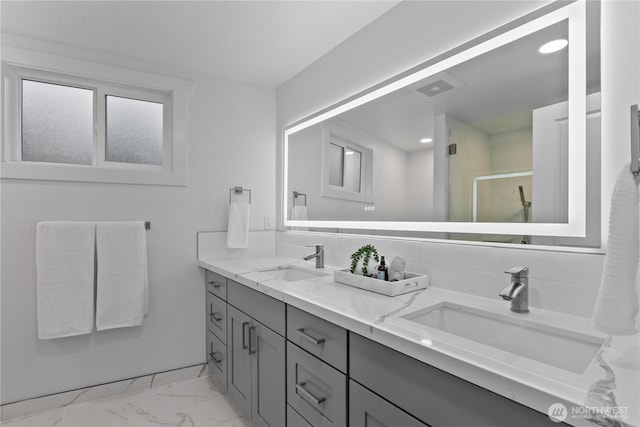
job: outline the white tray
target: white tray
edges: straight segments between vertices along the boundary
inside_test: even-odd
[[[334,280],[340,283],[389,296],[395,296],[414,291],[428,287],[429,281],[428,276],[415,273],[405,272],[405,280],[391,282],[372,278],[361,275],[351,273],[349,269],[343,269],[334,271]]]

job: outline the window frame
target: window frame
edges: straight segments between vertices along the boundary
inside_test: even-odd
[[[373,186],[373,174],[374,148],[366,145],[367,136],[353,129],[348,129],[345,125],[333,123],[332,124],[322,124],[323,134],[323,142],[321,176],[321,195],[324,197],[334,198],[364,203],[374,203]],[[344,160],[345,152],[343,152],[343,177],[342,186],[332,185],[329,181],[330,174],[329,153],[331,145],[339,146],[346,150],[356,151],[360,153],[360,187],[359,191],[350,190],[344,187]]]
[[[187,117],[188,95],[194,84],[184,80],[118,67],[61,57],[9,47],[3,47],[2,62],[2,119],[3,123],[0,177],[4,178],[142,184],[171,185],[185,186],[187,182]],[[89,165],[27,161],[22,160],[21,94],[23,80],[28,80],[93,90],[93,164]],[[106,100],[107,95],[163,104],[163,165],[106,161]]]

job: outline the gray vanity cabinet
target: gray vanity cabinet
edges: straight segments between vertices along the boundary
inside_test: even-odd
[[[309,425],[314,427],[329,426],[347,426],[347,420],[347,331],[343,328],[291,306],[287,306],[287,402],[290,406],[288,422],[292,425]]]
[[[226,291],[227,279],[219,274],[208,271],[206,273],[206,308],[205,312],[206,320],[206,357],[209,373],[219,387],[225,389],[227,388],[227,335],[226,331],[227,327],[227,314]]]
[[[232,306],[228,306],[228,313],[229,317],[228,326],[228,349],[229,353],[228,368],[229,373],[228,384],[228,389],[229,395],[234,401],[240,411],[245,415],[249,415],[251,411],[252,381],[251,372],[251,361],[252,357],[249,353],[248,340],[248,329],[251,323],[251,317]]]
[[[428,427],[428,426],[352,380],[349,380],[349,427]]]
[[[251,418],[253,425],[276,427],[284,426],[286,422],[285,378],[285,338],[264,324],[267,323],[284,332],[285,315],[283,303],[228,279],[228,321],[227,325],[228,349],[228,389],[229,395],[241,413]]]
[[[455,376],[353,333],[350,333],[350,373],[352,379],[431,427],[450,426],[499,427],[553,426],[557,424],[544,414],[475,385]]]

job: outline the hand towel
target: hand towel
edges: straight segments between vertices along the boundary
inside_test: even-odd
[[[108,329],[138,326],[142,324],[144,316],[148,313],[149,298],[146,235],[144,222],[98,222],[96,228],[97,289],[96,310],[96,327],[98,331]]]
[[[627,335],[636,333],[635,318],[638,313],[639,306],[637,277],[640,240],[639,239],[639,200],[637,184],[627,164],[619,173],[612,196],[609,221],[608,244],[600,288],[593,315],[593,326],[600,331],[614,335]]]
[[[389,281],[397,281],[404,280],[405,271],[406,265],[406,261],[399,257],[394,257],[390,265],[389,270]]]
[[[92,333],[94,318],[94,264],[95,242],[95,224],[91,222],[47,222],[38,222],[36,229],[37,313],[38,335],[39,339],[51,339]]]
[[[248,248],[249,232],[250,204],[245,202],[233,202],[229,204],[228,221],[227,246],[229,248]]]
[[[307,206],[301,205],[295,205],[297,206],[293,206],[292,213],[292,220],[307,220],[308,218]]]

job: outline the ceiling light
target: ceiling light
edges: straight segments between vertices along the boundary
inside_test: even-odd
[[[420,140],[420,142],[425,144],[428,143],[433,142],[433,139],[431,138],[424,138]]]
[[[546,54],[556,52],[565,48],[568,44],[568,40],[564,39],[557,39],[544,44],[538,49],[539,53]]]

